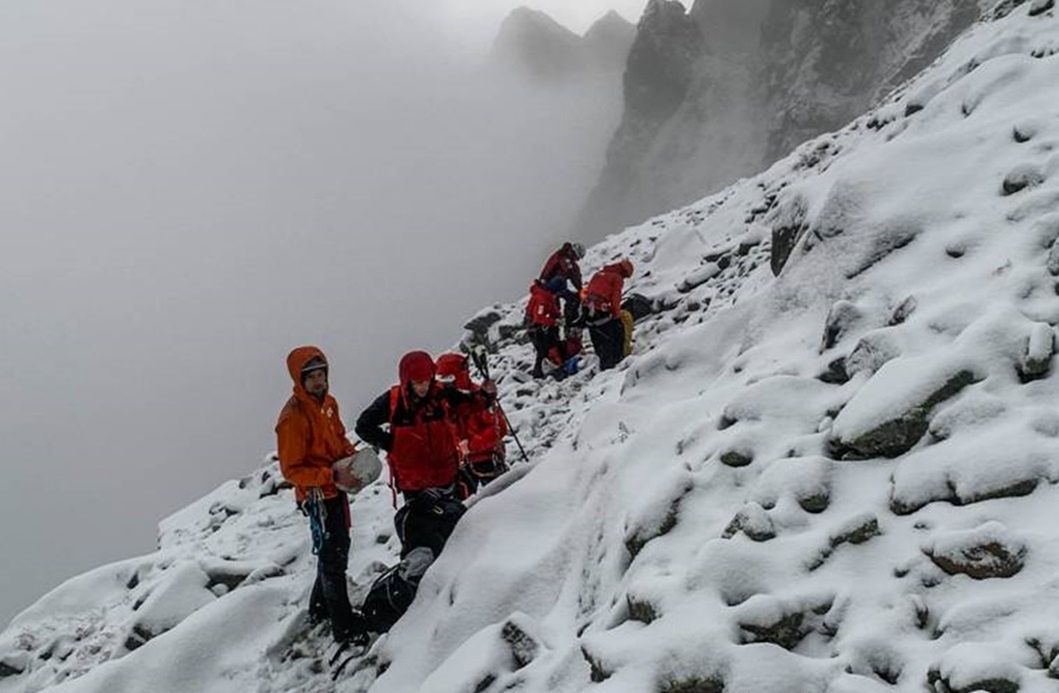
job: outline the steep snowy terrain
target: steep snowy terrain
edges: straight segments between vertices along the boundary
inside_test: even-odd
[[[1059,307],[1059,31],[1054,0],[1005,0],[918,77],[842,131],[810,141],[762,175],[609,239],[589,251],[589,268],[627,254],[638,266],[632,289],[651,298],[657,311],[638,326],[635,352],[618,370],[599,375],[593,367],[561,383],[529,381],[530,348],[517,339],[521,305],[495,306],[472,321],[493,338],[502,399],[531,456],[474,502],[405,618],[333,687],[320,658],[327,639],[303,628],[310,567],[307,532],[272,464],[244,480],[230,483],[162,523],[159,552],[98,569],[63,585],[19,616],[0,637],[0,692],[40,690],[62,681],[57,691],[274,691],[699,693],[943,691],[1041,692],[1059,689],[1059,388],[1053,365]],[[360,590],[395,552],[388,491],[381,483],[357,496],[351,578]]]

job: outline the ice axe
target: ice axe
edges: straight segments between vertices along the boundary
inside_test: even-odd
[[[491,380],[487,359],[488,353],[485,347],[480,344],[470,347],[470,357],[476,368],[485,379]],[[515,430],[497,398],[496,406],[501,415],[517,446],[524,461],[528,463],[529,459],[519,439]]]

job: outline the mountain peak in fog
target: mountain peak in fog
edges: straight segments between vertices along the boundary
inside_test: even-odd
[[[624,66],[625,59],[635,36],[635,26],[613,11],[608,12],[593,24],[583,37],[568,29],[544,12],[526,7],[518,7],[512,11],[502,23],[493,45],[492,55],[494,63],[509,66],[539,79],[548,80],[562,79],[594,70],[620,71]]]
[[[636,26],[627,20],[614,10],[610,10],[593,24],[584,35],[584,41],[589,51],[603,64],[620,66],[624,64],[636,35]]]

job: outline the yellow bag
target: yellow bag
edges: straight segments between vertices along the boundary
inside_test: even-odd
[[[620,317],[624,328],[623,335],[623,357],[627,357],[631,354],[632,350],[634,319],[631,313],[627,310],[621,310]]]

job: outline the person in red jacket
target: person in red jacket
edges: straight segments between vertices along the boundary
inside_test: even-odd
[[[558,296],[538,280],[530,288],[530,297],[526,310],[526,322],[528,326],[528,334],[535,350],[535,360],[531,375],[535,378],[544,378],[543,363],[553,349],[558,349],[560,358],[565,361],[559,330],[560,312]]]
[[[394,488],[402,494],[404,503],[394,517],[396,531],[402,544],[401,563],[378,580],[369,592],[363,610],[372,630],[386,631],[411,603],[423,575],[440,553],[466,509],[456,495],[461,451],[451,423],[451,411],[457,407],[478,402],[490,403],[495,399],[496,387],[490,380],[483,383],[481,391],[472,393],[439,387],[434,360],[427,352],[415,351],[403,355],[398,370],[400,382],[378,397],[359,416],[354,430],[363,441],[386,452]]]
[[[579,321],[581,309],[580,296],[582,289],[582,275],[579,263],[586,253],[583,244],[566,242],[546,260],[539,277],[540,283],[550,289],[562,300],[564,321],[568,331],[574,328]]]
[[[624,325],[621,319],[621,306],[624,281],[632,276],[634,268],[630,260],[623,258],[620,262],[605,266],[592,277],[586,288],[585,295],[585,314],[593,346],[600,361],[600,370],[612,369],[624,358]]]
[[[363,616],[351,609],[346,586],[346,573],[350,543],[350,517],[348,497],[343,489],[354,489],[358,483],[346,467],[333,471],[334,463],[353,454],[356,448],[348,439],[340,417],[338,403],[328,391],[328,362],[322,351],[312,345],[294,349],[287,358],[288,371],[293,381],[293,394],[282,409],[276,427],[281,474],[294,486],[297,503],[309,517],[313,536],[313,551],[318,557],[316,578],[311,593],[309,607],[310,623],[330,618],[335,640],[343,644],[362,641],[366,635]]]
[[[478,400],[457,406],[452,412],[454,426],[462,456],[461,473],[462,496],[465,498],[506,470],[504,437],[507,433],[506,423],[497,403]],[[452,388],[468,394],[477,392],[480,387],[472,382],[467,357],[461,354],[448,353],[439,357],[436,363],[438,380],[447,388]]]

